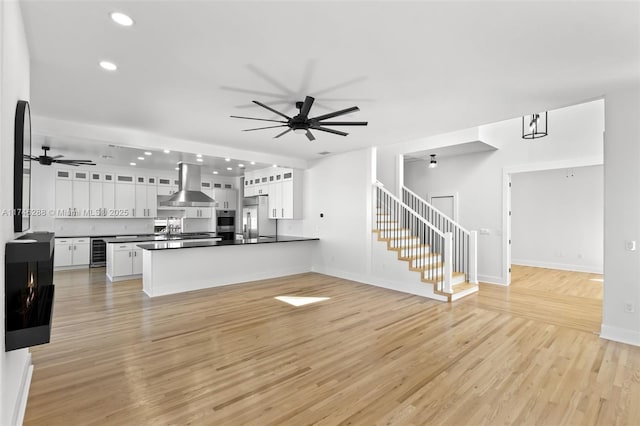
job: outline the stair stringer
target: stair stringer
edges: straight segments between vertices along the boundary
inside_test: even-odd
[[[447,302],[448,300],[447,296],[435,293],[433,284],[428,284],[421,281],[421,274],[417,272],[409,270],[407,261],[398,260],[398,254],[396,251],[387,249],[387,245],[385,241],[378,241],[376,234],[371,238],[372,250],[372,274],[377,278],[371,284],[388,289],[425,297],[440,301]]]

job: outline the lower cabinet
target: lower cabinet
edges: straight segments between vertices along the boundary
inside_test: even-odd
[[[138,248],[136,243],[125,243],[121,244],[115,243],[110,243],[107,247],[107,278],[111,281],[116,281],[130,279],[134,276],[138,276],[142,274],[142,249]]]
[[[55,241],[54,267],[58,268],[61,267],[84,266],[89,265],[90,261],[90,242],[89,238],[56,238]]]

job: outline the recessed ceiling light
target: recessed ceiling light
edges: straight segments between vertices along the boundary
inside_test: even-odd
[[[175,170],[179,170],[179,167],[176,167]]]
[[[137,157],[138,160],[143,160],[146,158],[144,157]]]
[[[275,168],[278,167],[277,164],[273,164],[274,169]]]
[[[168,154],[172,151],[166,149],[162,151],[166,154]]]
[[[131,167],[132,166],[136,166],[136,163],[134,162],[130,162]]]
[[[203,162],[203,159],[201,158],[197,158],[198,163],[199,162]]]
[[[229,171],[233,170],[233,168],[231,167],[227,167],[228,172]]]
[[[232,160],[229,158],[225,158],[226,163],[227,162],[230,162]]]
[[[237,167],[244,168],[245,166],[245,165],[241,163],[237,165],[239,166]]]
[[[216,171],[213,171],[213,174],[217,174],[220,172]]]
[[[255,161],[251,161],[250,163],[251,165],[255,165]]]
[[[109,71],[113,71],[117,70],[117,66],[113,63],[108,61],[100,61],[99,63],[100,67],[104,69]]]
[[[153,155],[152,154],[152,152],[147,151],[143,153],[146,155],[149,156]]]
[[[123,26],[129,26],[133,25],[134,22],[132,18],[127,15],[123,13],[118,12],[114,12],[110,14],[111,19],[115,22]]]
[[[197,158],[202,158],[202,154],[197,154],[197,156],[196,154]]]

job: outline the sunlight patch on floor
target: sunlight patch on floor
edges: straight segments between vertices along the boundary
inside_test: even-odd
[[[275,299],[297,307],[297,306],[301,306],[323,301],[330,299],[329,297],[307,297],[285,296],[276,296]]]
[[[590,279],[590,281],[602,282],[605,281],[601,278],[594,278]]]

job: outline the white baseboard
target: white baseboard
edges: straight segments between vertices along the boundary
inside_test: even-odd
[[[620,328],[606,325],[602,324],[600,336],[601,338],[618,342],[632,345],[636,346],[640,346],[640,331],[633,330]]]
[[[405,286],[408,288],[403,288],[396,283],[388,280],[372,279],[367,276],[352,273],[332,268],[312,268],[312,271],[318,273],[365,284],[403,293],[424,297],[443,302],[447,302],[447,297],[433,293],[433,286],[426,284],[421,284],[417,286]]]
[[[512,259],[512,264],[514,265],[536,267],[551,269],[562,270],[577,272],[582,272],[599,274],[603,274],[603,268],[591,265],[577,265],[558,263],[540,261],[521,259]]]
[[[508,286],[504,281],[502,277],[497,276],[483,275],[478,275],[478,281],[481,283],[491,284],[495,285]]]

